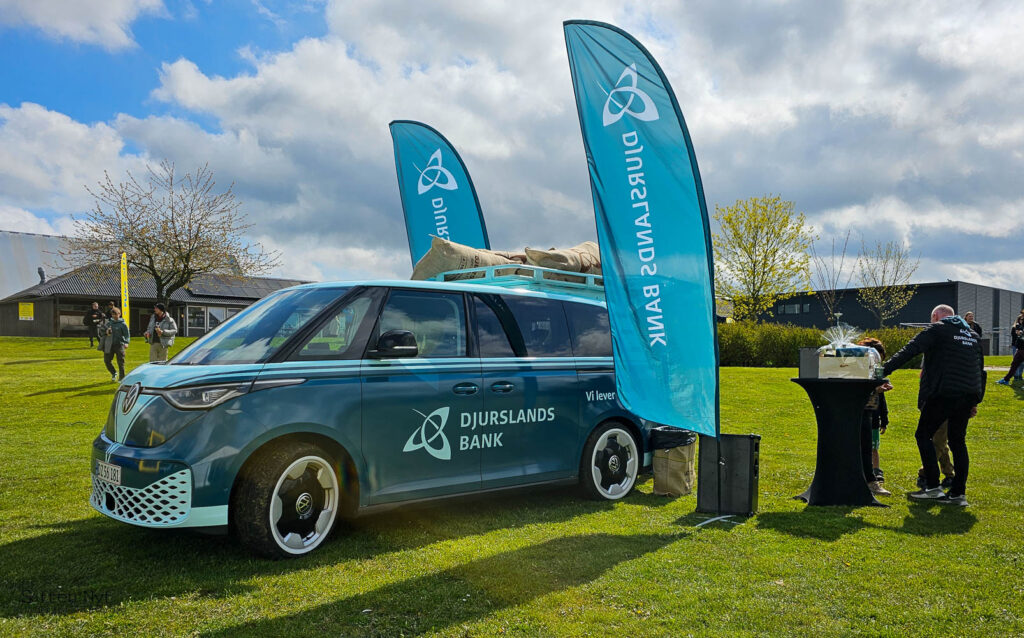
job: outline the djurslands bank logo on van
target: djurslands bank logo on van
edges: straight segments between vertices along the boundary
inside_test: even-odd
[[[626,114],[642,121],[653,121],[659,119],[659,114],[651,97],[644,91],[637,87],[638,74],[635,63],[625,67],[611,92],[605,91],[608,96],[603,108],[603,125],[606,127],[618,121]],[[633,108],[634,101],[638,101],[639,110]]]
[[[443,407],[435,410],[428,415],[414,409],[413,411],[423,417],[422,423],[411,435],[403,448],[403,452],[410,452],[421,449],[425,450],[432,456],[441,460],[451,460],[451,450],[449,442],[444,432],[450,411],[450,407]]]
[[[554,421],[556,417],[555,407],[511,409],[471,412],[463,412],[459,414],[459,428],[471,432],[458,437],[459,450],[464,451],[490,448],[503,447],[502,437],[506,432],[494,432],[493,428],[503,426],[528,425]],[[446,406],[435,410],[428,415],[413,409],[423,420],[414,430],[403,448],[403,452],[412,452],[422,449],[439,460],[451,460],[452,450],[444,429],[448,422],[450,407]],[[478,428],[491,430],[487,432],[475,433]]]

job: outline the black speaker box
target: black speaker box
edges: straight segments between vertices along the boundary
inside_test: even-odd
[[[701,435],[699,440],[697,512],[751,516],[757,512],[758,491],[760,435],[753,434],[743,435],[720,434],[718,438]]]

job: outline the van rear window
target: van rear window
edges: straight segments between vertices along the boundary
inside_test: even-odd
[[[574,354],[578,357],[612,357],[612,343],[608,313],[606,309],[596,305],[566,302],[565,309],[572,333]]]
[[[515,319],[523,338],[527,357],[569,357],[573,356],[566,320],[561,301],[556,300],[508,295],[502,295],[502,300],[507,304]]]

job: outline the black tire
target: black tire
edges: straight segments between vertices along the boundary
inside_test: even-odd
[[[342,501],[338,465],[326,452],[314,445],[298,442],[287,442],[258,451],[243,470],[233,491],[230,504],[230,515],[233,528],[241,543],[255,553],[272,559],[292,558],[307,554],[321,545],[334,527]]]
[[[640,452],[641,448],[636,436],[630,428],[618,422],[608,422],[595,429],[588,439],[581,458],[579,475],[580,485],[585,496],[593,500],[612,501],[620,500],[629,494],[635,485],[642,463]]]

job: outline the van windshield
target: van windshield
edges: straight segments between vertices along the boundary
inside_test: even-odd
[[[351,287],[317,287],[292,289],[274,293],[244,310],[192,344],[172,359],[168,364],[179,365],[247,364],[265,361],[293,334],[328,305],[349,291]]]

